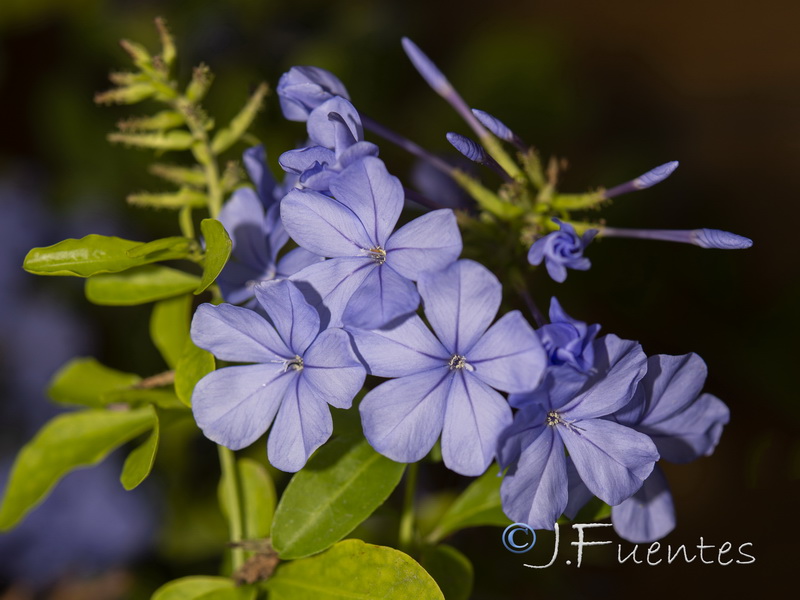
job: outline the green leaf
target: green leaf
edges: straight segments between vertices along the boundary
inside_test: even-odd
[[[175,391],[181,402],[187,406],[191,406],[191,398],[195,386],[200,379],[215,369],[215,360],[212,354],[194,345],[191,338],[187,338],[183,352],[175,370]]]
[[[158,302],[154,305],[150,321],[150,335],[153,342],[170,368],[175,368],[182,354],[189,335],[190,319],[190,313],[192,302],[192,295],[183,295]]]
[[[444,596],[431,576],[417,563],[407,555],[395,549],[365,543],[359,540],[352,539],[340,542],[320,555],[280,565],[274,575],[266,584],[270,600],[346,600],[379,598],[383,600],[443,600]]]
[[[203,276],[200,284],[193,293],[200,294],[212,284],[224,267],[231,253],[232,243],[221,222],[215,219],[204,219],[201,223],[201,231],[205,240],[206,248]]]
[[[364,438],[339,438],[328,443],[315,453],[303,470],[294,475],[283,494],[274,517],[272,532],[273,545],[282,559],[300,558],[322,551],[349,533],[383,503],[400,481],[405,467],[375,452]]]
[[[145,405],[153,405],[166,410],[174,410],[176,409],[185,410],[185,406],[177,397],[171,386],[170,387],[150,388],[133,388],[118,390],[112,390],[103,394],[101,398],[103,405],[116,404]]]
[[[123,486],[127,490],[131,490],[135,488],[145,480],[150,473],[152,469],[158,448],[160,433],[160,426],[157,414],[153,422],[153,428],[150,434],[145,441],[136,448],[130,452],[125,461],[121,475],[120,480]]]
[[[39,275],[50,275],[88,277],[99,274],[118,272],[159,260],[161,258],[133,257],[127,253],[132,249],[141,246],[143,243],[120,238],[92,234],[80,239],[67,239],[51,246],[32,249],[24,259],[23,268],[28,272]]]
[[[142,379],[137,375],[123,372],[104,366],[93,358],[77,358],[70,361],[55,374],[48,390],[49,397],[59,403],[99,407],[108,404],[103,398],[104,394],[116,390],[126,389],[138,383]]]
[[[501,477],[498,477],[499,468],[494,463],[486,473],[471,483],[467,488],[454,502],[445,514],[437,528],[429,536],[429,542],[437,542],[452,533],[464,528],[469,527],[489,525],[504,526],[511,523],[502,510],[500,494]]]
[[[468,558],[454,547],[447,545],[440,545],[433,547],[428,547],[423,550],[420,560],[420,564],[435,580],[439,586],[446,600],[468,600],[472,591],[474,576],[473,567]]]
[[[276,491],[271,477],[263,465],[253,459],[243,458],[238,460],[238,465],[244,521],[244,539],[261,539],[269,536],[276,503]]]
[[[31,441],[22,448],[13,466],[0,511],[0,530],[5,530],[16,524],[24,515],[43,499],[50,489],[68,472],[78,467],[95,464],[117,447],[152,428],[156,417],[151,407],[126,411],[89,410],[58,415],[46,424]]]
[[[196,249],[196,242],[185,237],[176,236],[158,239],[135,247],[127,251],[128,256],[132,258],[147,258],[152,262],[185,258],[190,255],[192,251]]]
[[[258,592],[254,586],[245,586],[237,587],[232,579],[220,577],[200,576],[189,576],[169,582],[156,590],[150,600],[253,600]]]
[[[169,267],[149,265],[142,267],[135,268],[123,273],[99,275],[86,281],[85,293],[88,300],[98,305],[135,305],[168,298],[187,293],[195,289],[200,281],[198,277],[189,274]]]

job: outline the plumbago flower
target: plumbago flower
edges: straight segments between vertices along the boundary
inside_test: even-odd
[[[457,473],[473,476],[481,474],[495,457],[498,436],[511,422],[511,409],[507,402],[495,389],[511,392],[528,392],[536,387],[546,366],[546,356],[534,331],[518,311],[509,312],[489,328],[500,305],[501,285],[497,278],[483,266],[470,260],[460,260],[442,271],[423,273],[418,282],[426,316],[436,335],[432,334],[416,314],[392,329],[370,330],[348,328],[372,375],[395,378],[376,387],[366,395],[359,406],[365,437],[378,452],[398,462],[414,462],[424,458],[441,434],[442,457],[446,466]]]
[[[258,282],[285,278],[322,258],[301,248],[295,248],[278,260],[278,254],[289,238],[280,220],[280,200],[285,193],[285,186],[277,185],[266,167],[263,145],[244,151],[244,163],[256,189],[238,188],[220,212],[219,219],[232,239],[232,255],[217,280],[224,299],[232,304],[243,304],[252,308],[258,307],[254,295],[254,287]]]
[[[581,236],[577,235],[573,226],[556,218],[551,220],[559,225],[561,231],[554,231],[536,240],[531,247],[528,254],[528,261],[533,265],[539,265],[544,261],[548,273],[552,279],[560,283],[565,281],[567,276],[567,268],[578,270],[588,270],[591,266],[590,260],[583,256],[583,251],[596,234],[597,230],[588,230]]]
[[[510,466],[501,486],[503,511],[513,520],[526,523],[535,528],[550,529],[567,507],[569,487],[566,448],[578,474],[592,493],[610,505],[619,504],[636,492],[650,474],[659,455],[654,444],[647,435],[605,418],[631,402],[637,384],[645,374],[646,357],[636,342],[622,340],[613,335],[607,335],[593,342],[594,368],[587,376],[566,365],[549,368],[541,385],[533,392],[509,396],[510,404],[519,409],[512,424],[501,436],[498,455],[502,467]]]
[[[347,100],[349,96],[344,84],[334,75],[328,71],[318,67],[310,66],[295,66],[282,75],[277,86],[277,92],[282,112],[287,120],[305,122],[313,110],[326,101],[335,96],[339,96]]]
[[[681,464],[712,454],[721,436],[724,425],[729,422],[729,410],[723,402],[713,395],[701,392],[707,373],[705,362],[696,353],[680,356],[658,355],[648,358],[648,372],[639,384],[633,400],[630,404],[613,414],[610,418],[649,436],[655,444],[662,459],[671,462]],[[621,504],[612,508],[612,522],[617,533],[623,538],[635,543],[651,542],[663,537],[675,527],[675,517],[673,503],[667,482],[662,470],[657,465],[640,490]]]
[[[549,316],[551,322],[540,327],[537,332],[547,353],[551,365],[557,366],[567,364],[579,371],[585,373],[592,369],[594,362],[594,354],[593,343],[600,328],[599,323],[588,326],[584,322],[574,319],[564,312],[557,299],[553,297],[551,301]]]
[[[359,114],[350,102],[345,98],[334,96],[311,111],[308,117],[307,128],[311,146],[286,152],[279,158],[280,165],[287,172],[298,176],[298,186],[327,193],[332,183],[342,170],[368,156],[378,156],[379,148],[371,142],[364,141],[362,124]]]
[[[324,320],[334,327],[342,324],[371,329],[381,327],[397,318],[414,312],[419,304],[419,295],[413,283],[426,271],[441,269],[456,260],[462,249],[462,242],[454,214],[450,209],[435,210],[413,220],[392,234],[403,206],[404,193],[399,180],[388,173],[382,161],[369,156],[345,169],[331,185],[333,198],[308,190],[293,190],[283,199],[281,213],[285,228],[300,246],[329,260],[312,265],[293,275],[291,279],[301,285],[313,304],[326,314]]]
[[[320,329],[320,317],[293,283],[284,280],[259,284],[255,289],[257,299],[270,318],[270,323],[253,311],[227,304],[218,305],[204,304],[198,308],[192,321],[191,336],[196,345],[213,353],[221,360],[256,364],[221,368],[207,375],[196,385],[192,398],[192,408],[195,419],[205,435],[214,442],[234,450],[253,444],[272,425],[267,446],[268,457],[273,466],[284,471],[295,472],[303,467],[311,453],[328,439],[332,432],[332,421],[328,404],[337,408],[349,408],[354,397],[364,383],[365,369],[354,354],[347,333],[341,329]]]

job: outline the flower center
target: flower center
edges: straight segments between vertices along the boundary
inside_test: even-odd
[[[367,249],[367,254],[373,261],[379,265],[381,265],[385,262],[386,258],[386,252],[381,246],[377,246],[368,250]]]
[[[473,371],[474,367],[468,363],[465,356],[461,355],[454,354],[450,359],[448,363],[449,370],[456,370],[465,369],[468,371]]]
[[[556,411],[550,411],[547,415],[545,422],[547,426],[553,427],[560,424],[566,424],[566,423],[560,414]]]
[[[291,368],[295,371],[301,371],[304,365],[303,360],[300,356],[296,355],[294,358],[286,361],[284,370],[287,371]]]

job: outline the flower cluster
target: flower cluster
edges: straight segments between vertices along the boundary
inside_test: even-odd
[[[508,126],[484,111],[471,110],[432,62],[408,39],[402,45],[421,74],[466,120],[481,142],[450,132],[446,138],[466,157],[500,175],[504,193],[495,194],[474,177],[457,170],[405,138],[360,116],[337,77],[315,67],[294,67],[280,79],[278,91],[285,118],[306,123],[308,145],[283,153],[278,160],[288,179],[279,187],[265,169],[263,148],[248,150],[244,160],[256,189],[237,189],[219,217],[233,239],[233,258],[220,277],[221,294],[230,304],[200,306],[190,332],[195,343],[223,360],[250,364],[224,367],[206,376],[196,387],[192,401],[195,418],[207,437],[234,450],[248,446],[270,429],[267,452],[273,466],[296,472],[333,433],[329,406],[349,409],[369,374],[386,380],[369,384],[359,408],[364,435],[375,450],[398,462],[411,463],[423,459],[440,439],[443,464],[460,475],[479,476],[496,459],[505,471],[500,495],[507,516],[549,530],[563,513],[572,517],[594,495],[613,507],[613,523],[621,536],[638,542],[662,537],[675,525],[671,497],[657,461],[685,462],[712,452],[729,417],[723,402],[701,392],[706,366],[696,355],[647,357],[639,344],[609,334],[598,338],[600,327],[572,319],[553,297],[548,321],[535,329],[517,309],[498,313],[508,300],[500,277],[475,260],[463,259],[461,230],[484,232],[493,225],[498,238],[519,231],[519,244],[508,260],[544,266],[553,280],[564,282],[568,269],[590,269],[584,250],[595,236],[652,237],[718,248],[748,247],[746,238],[706,228],[686,232],[615,229],[571,220],[571,212],[594,207],[618,195],[651,187],[674,171],[678,163],[669,163],[617,187],[581,195],[556,193],[554,169],[543,170],[536,154]],[[474,198],[477,214],[454,211],[405,188],[378,156],[378,145],[364,139],[364,127],[403,147],[453,179]],[[407,198],[432,209],[396,228]],[[500,144],[507,141],[519,151],[517,164]],[[285,253],[290,238],[297,247]]]

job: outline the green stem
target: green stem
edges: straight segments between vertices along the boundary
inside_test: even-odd
[[[238,480],[238,474],[233,451],[222,446],[218,446],[218,450],[221,469],[221,494],[227,509],[227,515],[229,527],[230,541],[234,543],[242,541],[243,533],[243,520]],[[237,571],[245,562],[244,548],[234,546],[231,551],[232,571]]]
[[[418,463],[410,464],[406,473],[404,503],[400,521],[399,532],[399,548],[403,551],[408,553],[412,548],[414,541],[414,531],[415,527],[414,516],[414,499],[415,495],[418,470]]]

